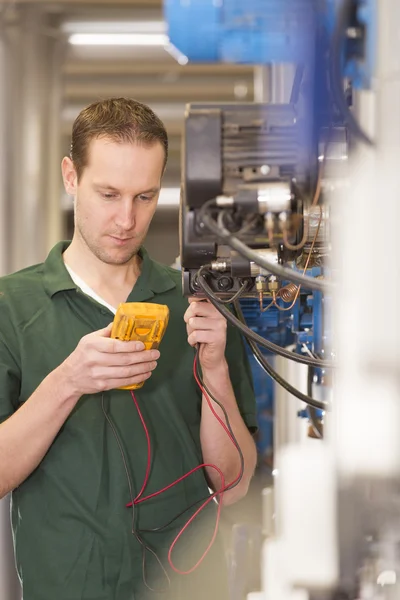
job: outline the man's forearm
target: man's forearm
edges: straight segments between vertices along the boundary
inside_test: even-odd
[[[0,425],[0,499],[20,485],[37,467],[45,455],[58,432],[77,402],[78,397],[69,392],[67,382],[63,380],[62,368],[58,368],[48,375],[31,396],[13,415]]]
[[[233,503],[245,495],[256,465],[256,451],[254,442],[240,414],[230,380],[228,366],[225,362],[214,370],[208,370],[203,373],[204,382],[214,396],[224,407],[227,413],[231,427],[244,458],[244,471],[240,484],[230,491],[225,493],[223,501],[227,504]],[[239,454],[236,448],[221,425],[215,417],[203,395],[201,427],[201,441],[204,463],[215,464],[223,473],[225,480],[225,485],[232,483],[238,476],[241,466]],[[213,469],[206,469],[214,491],[221,488],[221,480],[219,474]],[[220,418],[226,423],[223,412],[217,404],[211,400],[213,408]]]

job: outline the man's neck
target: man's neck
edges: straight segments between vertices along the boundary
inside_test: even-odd
[[[139,255],[135,255],[128,263],[121,265],[114,265],[105,263],[95,256],[85,244],[74,236],[72,242],[63,254],[64,262],[89,286],[95,290],[102,290],[106,287],[120,289],[127,288],[132,289],[136,282],[141,272],[141,259]]]

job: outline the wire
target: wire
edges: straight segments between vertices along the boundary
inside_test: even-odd
[[[302,345],[302,347],[306,353],[310,356],[314,358],[318,356],[317,355],[312,353],[310,349],[308,348],[307,344],[303,342]]]
[[[251,339],[261,346],[266,348],[275,354],[278,354],[288,359],[303,364],[331,368],[335,366],[331,361],[314,359],[294,353],[290,352],[283,348],[267,340],[255,332],[245,325],[238,319],[223,305],[219,301],[209,286],[202,272],[211,266],[205,265],[198,270],[197,279],[200,286],[210,301],[228,321],[240,330],[246,337]]]
[[[157,593],[162,593],[166,590],[156,590],[147,583],[146,574],[146,551],[150,552],[156,559],[167,579],[170,586],[170,580],[169,576],[156,552],[143,541],[136,528],[135,521],[135,505],[160,494],[201,468],[206,467],[212,468],[218,471],[222,482],[221,489],[209,496],[203,504],[188,521],[179,533],[172,544],[169,551],[168,557],[171,568],[180,574],[187,574],[195,570],[205,557],[214,542],[218,528],[221,506],[220,502],[217,512],[217,517],[215,529],[211,542],[198,562],[189,571],[185,572],[181,571],[174,566],[170,557],[172,550],[183,533],[198,514],[202,510],[218,495],[221,499],[224,492],[229,486],[226,487],[224,477],[222,471],[214,465],[208,464],[204,464],[200,465],[185,475],[163,489],[144,498],[140,498],[147,484],[149,472],[148,467],[150,456],[150,440],[147,428],[142,414],[133,390],[131,390],[131,395],[134,402],[147,438],[147,462],[145,480],[140,493],[135,497],[131,478],[128,467],[126,458],[119,435],[111,418],[107,413],[104,406],[104,394],[102,394],[102,409],[104,414],[117,442],[122,458],[127,479],[130,497],[130,501],[126,506],[132,508],[132,532],[142,547],[142,575],[145,586],[151,591]]]
[[[239,299],[242,294],[246,291],[249,286],[249,282],[248,281],[244,281],[240,288],[231,298],[227,299],[219,299],[219,301],[223,304],[230,304],[234,302],[238,299]]]
[[[242,451],[233,432],[227,412],[221,401],[220,403],[211,392],[205,383],[199,371],[198,357],[199,349],[199,345],[196,350],[194,375],[197,383],[202,391],[213,414],[217,419],[235,446],[238,452],[240,461],[240,471],[239,475],[226,489],[226,491],[231,490],[239,484],[242,478],[244,471],[244,459]],[[226,422],[226,427],[225,425],[213,409],[210,399],[212,399],[222,411]]]
[[[211,468],[218,472],[221,482],[221,488],[202,500],[197,501],[176,516],[165,525],[152,529],[142,530],[142,532],[155,532],[164,529],[201,501],[203,503],[188,520],[173,541],[168,552],[168,560],[171,567],[176,573],[184,575],[191,573],[199,566],[209,551],[215,540],[219,525],[223,494],[237,486],[243,477],[244,469],[244,459],[243,454],[232,429],[226,409],[213,395],[203,380],[199,371],[198,357],[200,345],[197,345],[193,365],[193,375],[212,413],[222,427],[237,450],[239,455],[240,463],[239,473],[233,481],[226,485],[223,473],[216,465],[208,464],[200,464],[170,484],[158,491],[143,497],[144,492],[148,484],[151,464],[151,445],[150,436],[136,397],[132,389],[130,392],[146,436],[147,452],[147,458],[145,476],[140,492],[135,496],[127,461],[120,437],[112,420],[105,408],[103,393],[101,403],[103,412],[116,440],[121,455],[128,484],[130,501],[126,506],[132,508],[132,531],[142,548],[142,575],[145,586],[152,592],[161,593],[166,590],[156,590],[148,585],[146,577],[146,551],[148,551],[155,557],[168,581],[170,586],[170,578],[156,552],[144,542],[136,528],[136,515],[135,506],[159,495],[176,485],[200,469]],[[212,537],[206,549],[196,564],[186,571],[182,571],[175,566],[172,560],[172,553],[178,541],[186,530],[202,510],[215,498],[219,499],[215,525]],[[224,416],[226,423],[224,423],[213,407],[211,399],[219,406]]]
[[[303,274],[306,272],[310,261],[315,244],[318,237],[322,221],[322,217],[323,215],[321,206],[319,206],[320,211],[320,215],[318,224],[315,235],[313,239],[303,272]],[[276,297],[277,296],[273,295],[273,303],[279,310],[283,312],[288,311],[292,309],[296,303],[298,299],[300,294],[301,286],[299,285],[296,292],[294,299],[289,307],[280,307],[276,302]],[[282,288],[278,293],[282,293],[286,288]],[[286,286],[287,290],[289,286]]]
[[[203,503],[188,520],[175,538],[170,547],[168,554],[168,560],[171,567],[176,573],[183,575],[191,573],[201,564],[214,542],[217,534],[219,524],[223,493],[230,487],[225,485],[225,480],[222,471],[216,465],[208,464],[201,464],[184,475],[161,490],[137,501],[138,504],[157,496],[171,488],[197,471],[206,467],[216,470],[220,476],[221,482],[221,488],[207,497]],[[171,555],[173,549],[180,538],[189,526],[203,509],[217,496],[220,500],[218,505],[216,522],[212,538],[203,554],[194,566],[187,571],[183,571],[177,568],[173,563]],[[144,530],[156,532],[165,528],[190,509],[188,507],[171,520],[169,523],[153,530]],[[193,504],[191,508],[201,500]]]
[[[275,292],[273,292],[271,302],[265,307],[261,308],[262,304],[263,306],[264,297],[264,293],[262,298],[260,301],[260,312],[263,313],[267,312],[271,307],[276,306],[275,302],[274,301],[274,296]]]
[[[221,482],[222,486],[220,490],[211,495],[207,500],[190,518],[175,538],[170,547],[168,554],[168,560],[171,567],[177,574],[186,575],[192,573],[202,562],[212,546],[215,540],[217,535],[222,505],[222,494],[224,489],[225,481],[222,473],[220,470]],[[203,554],[194,566],[185,571],[176,568],[172,561],[172,551],[182,535],[197,516],[216,496],[220,496],[220,501],[218,504],[216,522],[212,538]],[[203,465],[206,466],[212,466],[217,469],[214,465]]]
[[[167,486],[158,491],[143,497],[142,495],[148,483],[150,458],[151,451],[149,434],[139,406],[133,391],[131,393],[133,399],[146,435],[147,443],[147,463],[145,479],[140,492],[134,499],[134,493],[130,493],[131,501],[125,506],[130,507],[142,503],[161,494],[179,483],[197,471],[204,468],[211,468],[217,471],[221,480],[221,488],[205,498],[202,504],[188,520],[177,535],[169,548],[168,557],[169,564],[174,571],[179,574],[188,574],[194,571],[201,563],[209,551],[215,540],[218,530],[223,494],[227,491],[232,489],[239,484],[244,472],[244,459],[243,454],[234,434],[225,407],[213,396],[201,377],[198,367],[198,355],[199,347],[197,347],[193,365],[193,372],[195,379],[205,398],[213,415],[223,428],[239,453],[240,461],[240,468],[239,473],[235,480],[226,486],[223,473],[216,465],[208,464],[201,464],[191,470]],[[172,552],[179,539],[201,511],[217,496],[219,499],[216,521],[213,534],[208,546],[196,564],[187,571],[182,571],[175,566],[172,560]],[[146,531],[160,531],[169,525],[198,503],[199,500],[180,513],[166,524],[152,530],[143,530]],[[226,421],[226,425],[216,412],[211,403],[211,397],[221,409]],[[156,553],[146,546],[154,555],[158,559]],[[123,453],[124,464],[126,464],[126,460]],[[127,474],[130,472],[126,469]]]
[[[342,52],[347,28],[350,22],[351,13],[354,4],[352,0],[342,0],[337,13],[336,24],[332,35],[329,72],[331,88],[334,101],[350,131],[352,132],[354,136],[369,146],[374,146],[373,142],[361,128],[349,106],[345,95],[342,76]]]
[[[140,498],[143,494],[144,491],[147,486],[148,481],[150,473],[151,461],[151,445],[149,433],[144,420],[143,416],[141,412],[135,395],[132,389],[131,391],[131,395],[138,413],[142,425],[145,432],[147,447],[147,460],[145,476],[142,486],[140,491],[135,498],[135,503],[137,503]]]
[[[229,438],[238,451],[241,465],[240,473],[236,479],[224,488],[224,492],[233,489],[239,483],[244,471],[244,458],[240,447],[233,432],[227,412],[224,406],[213,395],[202,379],[198,369],[198,349],[195,356],[193,369],[195,380],[205,397],[210,409],[214,416],[220,424],[227,434]],[[199,465],[193,469],[162,489],[147,496],[142,498],[135,499],[133,503],[138,504],[143,502],[159,495],[185,479],[192,474],[204,466],[216,468],[214,465]],[[219,406],[223,413],[226,423],[226,425],[216,412],[211,403],[211,399]],[[137,402],[135,402],[137,409],[140,412]]]
[[[226,487],[224,488],[223,492],[233,489],[240,481],[244,467],[244,458],[242,452],[231,427],[228,415],[224,406],[213,396],[201,377],[198,371],[198,350],[195,356],[193,370],[195,379],[199,387],[204,395],[212,413],[225,431],[231,441],[235,446],[239,454],[241,465],[241,471],[237,478]],[[191,470],[167,486],[145,497],[139,498],[134,500],[134,504],[139,504],[161,494],[176,485],[201,468],[206,466],[218,469],[215,465],[206,465],[202,464]],[[210,397],[220,407],[224,415],[226,421],[226,425],[212,407]],[[137,408],[140,412],[139,406],[135,403]],[[126,505],[130,507],[130,503]]]
[[[166,590],[156,590],[147,583],[146,572],[146,551],[150,552],[156,559],[168,581],[168,587],[170,584],[170,579],[161,561],[155,551],[146,544],[141,537],[136,529],[136,516],[133,486],[123,446],[115,426],[111,418],[105,409],[104,400],[104,392],[101,399],[102,410],[116,440],[122,459],[128,484],[129,493],[132,504],[132,527],[131,532],[142,547],[142,576],[144,584],[151,592],[163,592]],[[141,421],[144,426],[146,433],[146,437],[148,437],[148,432],[136,400],[132,391],[131,393],[137,407]],[[146,477],[147,475],[147,468],[146,470]]]
[[[240,459],[240,467],[238,476],[232,483],[225,487],[224,482],[223,474],[220,472],[222,484],[221,492],[214,494],[220,496],[220,500],[217,513],[217,517],[213,535],[208,547],[194,567],[187,571],[177,571],[183,574],[187,574],[193,572],[202,561],[208,552],[215,540],[218,528],[222,503],[222,493],[234,487],[239,484],[243,476],[244,470],[244,459],[243,454],[231,427],[228,415],[225,408],[212,394],[201,377],[198,367],[198,357],[200,345],[196,347],[196,353],[194,361],[194,376],[198,385],[202,392],[212,413],[223,428],[238,451]],[[171,567],[172,565],[171,555],[175,545],[181,536],[200,511],[212,500],[214,495],[212,495],[195,513],[189,520],[175,539],[170,548],[168,556]],[[226,425],[216,412],[211,402],[211,398],[221,408],[226,421]]]
[[[114,424],[111,418],[107,412],[104,405],[104,392],[101,400],[102,410],[116,440],[122,459],[127,480],[128,483],[129,493],[133,503],[134,494],[132,482],[128,467],[127,461],[122,445],[121,441],[117,432]],[[132,515],[132,533],[135,533],[135,511],[133,506]]]
[[[200,219],[207,228],[238,252],[242,256],[264,268],[269,272],[281,278],[293,281],[310,289],[323,292],[329,292],[334,288],[332,283],[304,275],[298,274],[296,271],[271,262],[260,255],[233,235],[224,227],[220,228],[213,218],[208,213],[208,208],[215,203],[215,199],[205,202],[199,211],[199,215]]]
[[[325,410],[329,407],[326,402],[313,399],[310,394],[306,395],[301,392],[294,387],[276,372],[263,355],[261,351],[253,341],[247,338],[247,342],[252,350],[254,356],[259,364],[267,374],[271,377],[288,392],[299,399],[304,402],[309,406],[319,409]],[[237,301],[234,306],[236,312],[241,322],[246,323],[239,303]]]
[[[165,524],[154,528],[146,529],[139,529],[143,533],[154,533],[159,532],[171,525],[175,521],[181,517],[187,512],[196,506],[196,505],[209,499],[210,494],[206,494],[208,495],[200,499],[199,499],[187,507]]]
[[[222,403],[219,402],[211,392],[200,375],[198,361],[198,356],[199,348],[197,345],[194,366],[194,375],[197,383],[202,391],[207,399],[207,395],[219,406],[223,413],[226,422],[226,426],[238,452],[241,464],[239,477],[226,487],[225,491],[231,490],[239,484],[244,471],[244,459],[242,451],[237,441],[231,426],[229,418],[226,410]],[[198,503],[209,499],[209,495],[198,500],[182,511],[175,517],[167,523],[158,527],[150,529],[142,529],[141,532],[158,532],[172,524],[176,520],[182,516],[186,512],[194,507]],[[209,404],[210,408],[214,412],[211,405]],[[219,417],[214,413],[217,418]]]
[[[284,226],[282,233],[282,239],[284,246],[288,249],[292,251],[296,251],[302,249],[306,243],[308,238],[309,228],[309,217],[305,220],[302,216],[303,224],[303,235],[301,241],[297,244],[290,244],[288,237],[288,228]]]
[[[138,501],[134,500],[134,504],[140,504],[158,496],[170,489],[179,483],[183,481],[188,477],[204,467],[212,468],[218,471],[220,470],[215,465],[207,464],[200,464],[169,484],[163,488],[159,490],[137,500]],[[131,502],[126,504],[126,507],[131,507]]]
[[[319,439],[323,439],[323,431],[322,426],[317,415],[315,407],[308,405],[307,410],[311,425],[315,435]],[[312,393],[312,386],[314,374],[314,367],[308,367],[307,380],[307,393],[310,397]]]
[[[239,235],[247,234],[250,231],[260,222],[260,214],[245,216],[244,223],[236,232]],[[226,224],[225,217],[229,217],[231,222],[230,225],[237,228],[232,216],[231,210],[226,209],[218,212],[217,222],[220,227],[224,227],[229,228]]]

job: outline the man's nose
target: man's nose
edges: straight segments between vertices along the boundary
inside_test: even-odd
[[[132,230],[135,225],[135,213],[134,202],[131,198],[127,199],[122,202],[119,208],[116,218],[116,224],[122,229],[126,231]]]

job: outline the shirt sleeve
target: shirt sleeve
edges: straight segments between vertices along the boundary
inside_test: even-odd
[[[15,412],[20,392],[20,371],[0,332],[0,424]]]
[[[238,406],[243,419],[251,433],[255,433],[258,429],[256,411],[256,402],[252,374],[243,339],[239,330],[228,323],[227,337],[226,356],[229,368],[230,377]]]

